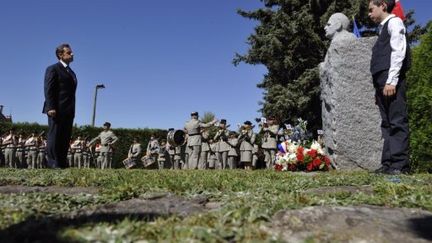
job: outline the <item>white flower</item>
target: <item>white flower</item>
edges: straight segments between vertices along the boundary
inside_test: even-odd
[[[311,144],[311,149],[317,150],[317,151],[321,150],[322,151],[321,145],[316,141],[313,141],[312,146]]]
[[[294,161],[294,163],[297,159],[296,155],[297,154],[293,153],[289,155],[289,161]]]
[[[291,143],[287,148],[288,152],[291,153],[296,153],[297,149],[298,149],[298,145],[294,143]]]

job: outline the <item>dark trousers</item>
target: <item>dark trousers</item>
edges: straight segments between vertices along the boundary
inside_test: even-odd
[[[70,144],[73,122],[73,116],[58,115],[56,118],[48,117],[48,122],[49,128],[47,138],[47,149],[48,165],[51,167],[57,167],[64,168],[68,167],[67,154]]]
[[[409,132],[406,98],[406,84],[403,76],[401,76],[396,89],[396,94],[390,98],[383,95],[383,89],[387,80],[388,74],[388,69],[373,76],[374,85],[376,90],[376,101],[379,108],[382,120],[381,123],[382,134],[384,141],[382,156],[382,165],[401,170],[409,167]]]

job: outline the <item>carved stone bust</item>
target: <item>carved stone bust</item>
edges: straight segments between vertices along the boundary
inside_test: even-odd
[[[325,34],[327,38],[332,39],[332,43],[341,41],[344,42],[349,40],[356,39],[355,38],[354,34],[347,31],[350,22],[346,15],[342,13],[336,13],[331,16],[326,25],[324,29],[325,30]]]

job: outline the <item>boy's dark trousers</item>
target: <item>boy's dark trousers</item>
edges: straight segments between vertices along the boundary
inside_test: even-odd
[[[405,78],[401,76],[396,87],[396,94],[393,96],[383,96],[383,90],[387,80],[388,74],[388,69],[375,74],[373,77],[373,81],[376,92],[376,101],[379,108],[382,120],[381,124],[382,134],[384,141],[382,156],[382,165],[393,169],[402,170],[408,169],[409,163],[409,133],[406,98],[406,87]]]

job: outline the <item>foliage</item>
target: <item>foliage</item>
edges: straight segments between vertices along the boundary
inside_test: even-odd
[[[424,34],[421,38],[420,44],[413,49],[412,54],[412,65],[408,75],[408,93],[407,91],[409,121],[410,127],[410,141],[412,157],[417,167],[421,168],[427,166],[431,167],[432,159],[432,76],[432,20],[428,25],[426,34]]]
[[[166,138],[167,134],[167,131],[156,129],[126,129],[121,128],[117,129],[113,129],[113,131],[120,140],[115,144],[114,149],[115,149],[113,157],[113,167],[123,167],[121,161],[128,156],[127,155],[129,148],[132,143],[134,137],[138,137],[141,144],[144,148],[146,147],[151,135],[154,134],[156,138]],[[34,132],[39,135],[41,132],[45,132],[45,137],[48,130],[48,127],[45,125],[40,125],[36,123],[0,123],[0,135],[5,134],[11,127],[15,128],[18,133],[22,133],[25,137],[30,135],[33,131]],[[76,138],[80,134],[83,138],[87,138],[91,139],[97,136],[103,129],[101,128],[96,128],[89,126],[83,126],[79,127],[75,126],[73,130],[72,138]]]

